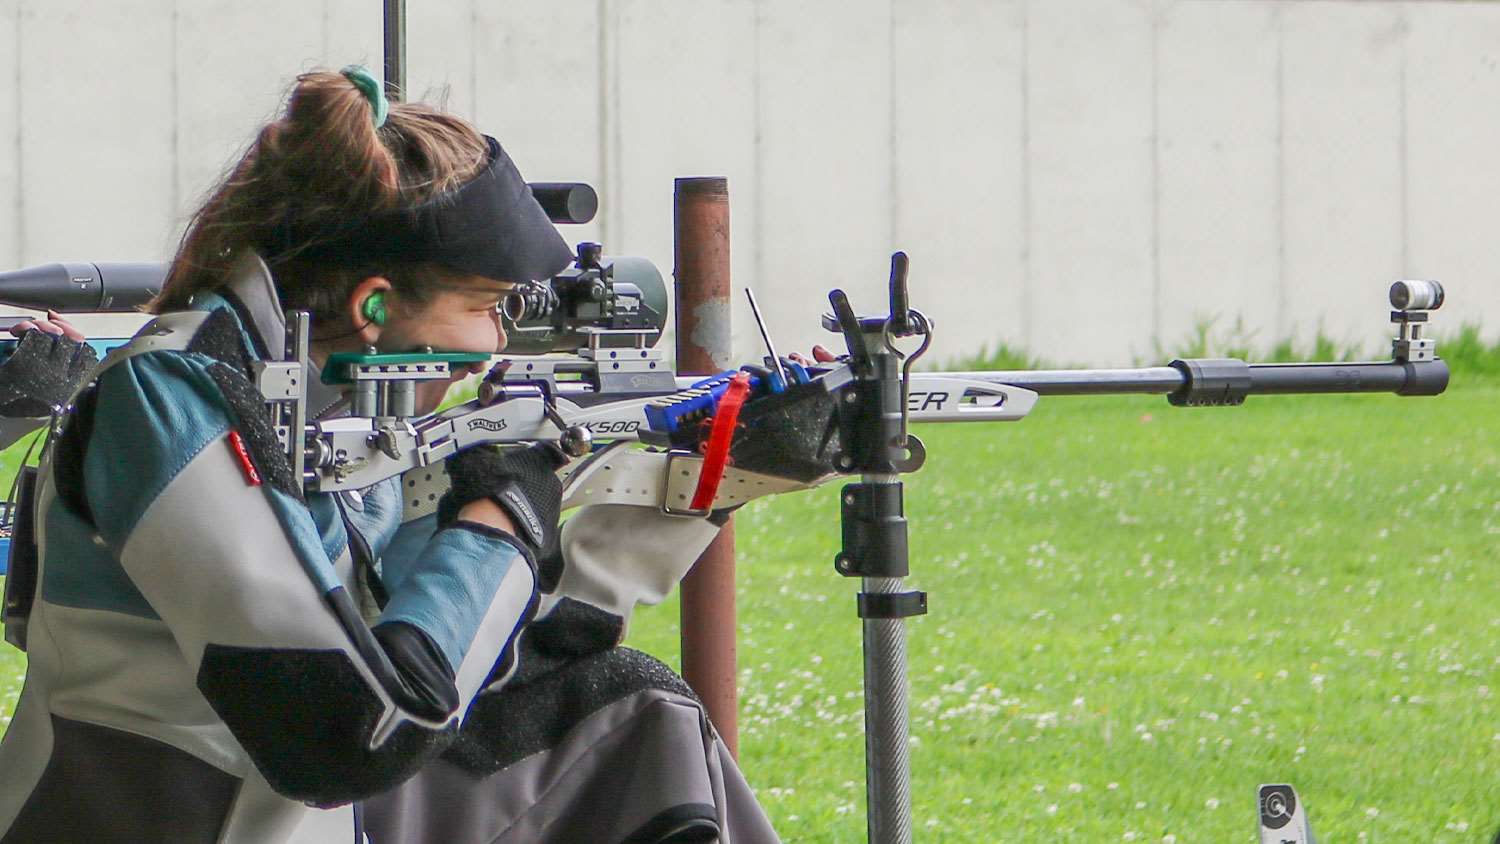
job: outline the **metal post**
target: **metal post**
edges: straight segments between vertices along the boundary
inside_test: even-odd
[[[920,468],[921,443],[907,433],[905,369],[926,351],[931,339],[931,323],[907,305],[906,255],[896,252],[892,260],[890,317],[860,319],[841,289],[829,294],[835,317],[848,345],[855,380],[842,394],[839,423],[843,441],[838,466],[861,473],[861,482],[844,486],[841,497],[842,548],[835,558],[835,569],[844,576],[862,578],[856,604],[863,631],[866,762],[867,838],[873,844],[910,844],[913,834],[909,753],[909,695],[905,619],[927,612],[927,595],[904,589],[904,579],[909,573],[909,552],[901,473]],[[922,347],[910,356],[898,353],[891,340],[905,334],[924,334]]]
[[[384,80],[387,97],[393,101],[404,99],[406,88],[406,5],[405,0],[384,0]]]
[[[860,477],[872,503],[864,517],[892,531],[892,541],[880,544],[883,554],[872,554],[864,561],[860,600],[863,633],[867,819],[867,837],[870,844],[911,844],[913,833],[910,774],[909,727],[909,692],[905,616],[899,612],[870,610],[869,600],[921,595],[905,590],[904,579],[908,572],[906,529],[902,503],[904,485],[899,474],[883,471],[867,471]],[[885,470],[901,460],[901,449],[893,445],[899,427],[901,398],[898,361],[884,348],[880,332],[866,335],[867,348],[881,350],[872,354],[873,377],[860,381],[861,399],[868,402],[870,417],[879,417],[881,423],[862,426],[861,434],[877,442],[864,442],[853,448],[866,469]],[[925,612],[925,596],[919,599]],[[845,519],[852,515],[846,506]]]
[[[674,194],[677,365],[682,375],[711,375],[731,367],[730,297],[730,235],[727,179],[722,177],[676,178]],[[737,755],[737,698],[734,535],[732,518],[681,583],[681,641],[683,677],[704,702],[711,720],[731,753]]]

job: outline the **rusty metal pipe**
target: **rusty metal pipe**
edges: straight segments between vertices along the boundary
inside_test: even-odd
[[[730,225],[727,180],[722,177],[676,178],[674,208],[677,366],[682,375],[709,375],[732,368],[731,327]],[[681,643],[683,676],[705,704],[709,717],[732,754],[737,757],[737,696],[734,536],[732,517],[681,583]]]

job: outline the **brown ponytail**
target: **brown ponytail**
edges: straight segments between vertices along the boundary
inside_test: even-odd
[[[343,73],[318,71],[301,75],[290,93],[285,115],[265,127],[189,222],[160,295],[148,307],[154,314],[188,307],[195,295],[221,287],[237,257],[247,249],[257,250],[269,263],[284,307],[310,310],[316,322],[335,319],[351,290],[371,274],[388,277],[399,294],[421,302],[427,279],[443,271],[433,266],[335,266],[298,257],[314,242],[285,243],[278,240],[292,223],[301,231],[331,231],[342,223],[380,211],[423,202],[470,179],[486,165],[488,151],[484,139],[468,122],[422,103],[392,103],[385,125],[375,128],[371,103]]]

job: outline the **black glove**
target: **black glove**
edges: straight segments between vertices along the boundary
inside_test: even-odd
[[[531,551],[533,559],[540,565],[561,557],[557,550],[562,486],[555,472],[570,460],[554,443],[538,443],[528,447],[500,450],[490,446],[478,446],[463,450],[446,462],[452,487],[439,502],[438,523],[441,528],[453,522],[463,506],[486,497],[494,501],[510,516],[516,528],[516,537]]]
[[[0,417],[32,417],[47,416],[67,401],[83,377],[97,361],[97,355],[89,344],[38,330],[24,332],[15,350],[0,366]]]

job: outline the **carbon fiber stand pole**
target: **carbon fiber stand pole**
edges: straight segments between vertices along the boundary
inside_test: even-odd
[[[905,844],[912,841],[913,831],[911,799],[909,744],[909,688],[905,623],[903,619],[865,618],[863,622],[864,688],[866,739],[867,832],[869,841],[878,844]],[[862,595],[899,595],[905,592],[902,578],[862,578]],[[900,481],[880,481],[881,476],[863,476],[864,483],[892,483],[899,488]]]
[[[677,363],[679,374],[710,375],[733,368],[730,326],[730,236],[727,179],[722,177],[676,178],[674,188],[676,324]],[[732,517],[681,582],[681,643],[683,676],[704,704],[713,725],[732,754],[737,755],[737,681],[734,529]]]
[[[906,844],[913,840],[909,750],[909,698],[905,617],[926,613],[926,594],[905,589],[903,579],[908,573],[907,523],[904,517],[903,488],[899,473],[907,461],[901,405],[903,398],[899,360],[884,347],[885,322],[856,319],[841,293],[836,292],[833,302],[846,336],[863,335],[850,344],[857,380],[842,393],[841,431],[845,445],[840,468],[861,472],[861,483],[845,485],[841,498],[842,548],[834,563],[840,574],[862,578],[856,604],[863,626],[867,817],[868,840],[874,844]]]

